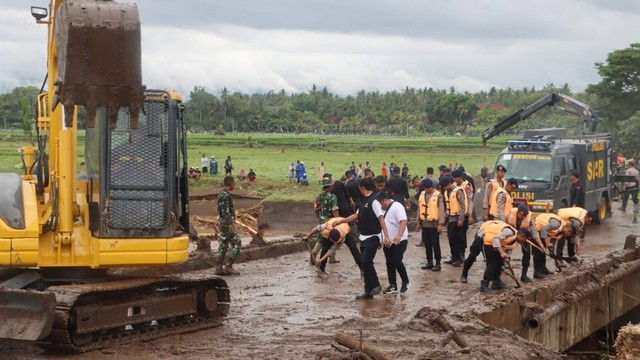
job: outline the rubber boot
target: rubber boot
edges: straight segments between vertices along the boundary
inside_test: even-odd
[[[215,275],[221,276],[228,275],[230,274],[223,268],[223,257],[218,257],[217,261],[216,259],[215,270]]]
[[[225,271],[230,275],[240,275],[240,273],[234,269],[233,268],[233,262],[235,262],[231,259],[228,259],[225,267]]]
[[[498,290],[506,288],[506,284],[499,278],[501,277],[497,277],[497,278],[493,280],[491,287],[492,290]]]
[[[427,261],[427,263],[425,265],[421,266],[421,269],[425,270],[432,269],[434,266],[432,261]]]
[[[520,279],[523,282],[527,283],[533,281],[527,275],[528,267],[523,267]]]
[[[482,279],[481,284],[479,291],[482,292],[490,292],[490,290],[488,286],[488,281],[483,280]]]

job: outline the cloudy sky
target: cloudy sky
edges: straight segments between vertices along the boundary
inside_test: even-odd
[[[605,61],[608,53],[640,41],[640,0],[458,0],[436,1],[404,0],[275,0],[138,0],[142,25],[143,82],[150,88],[173,88],[187,95],[197,84],[214,93],[225,87],[233,91],[252,92],[284,89],[288,92],[308,91],[314,83],[342,95],[355,94],[359,89],[385,91],[402,89],[406,87],[447,89],[454,85],[458,91],[475,91],[509,87],[516,88],[568,83],[574,91],[582,91],[589,83],[596,83],[600,80],[593,63]],[[47,0],[0,0],[0,94],[25,85],[40,86],[45,73],[46,51],[46,29],[44,25],[36,25],[29,13],[29,5],[48,6]]]

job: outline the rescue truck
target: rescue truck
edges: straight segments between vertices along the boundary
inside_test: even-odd
[[[506,178],[517,178],[519,185],[518,189],[511,194],[515,201],[527,202],[533,212],[548,212],[570,206],[569,200],[571,185],[570,174],[576,170],[580,176],[580,182],[585,194],[585,209],[596,211],[602,222],[606,216],[611,215],[612,184],[609,172],[612,149],[611,135],[605,133],[595,134],[598,119],[588,105],[566,95],[553,93],[545,96],[531,105],[519,110],[482,134],[483,143],[496,136],[546,106],[556,106],[567,112],[582,117],[585,132],[581,136],[570,137],[566,128],[550,128],[525,131],[523,138],[519,140],[509,140],[506,147],[498,156],[495,166],[502,165],[507,168]]]

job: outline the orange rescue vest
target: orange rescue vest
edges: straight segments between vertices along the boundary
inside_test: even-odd
[[[548,225],[550,220],[554,219],[560,223],[559,228],[547,231],[548,236],[554,240],[558,240],[562,238],[561,230],[566,224],[564,220],[557,215],[550,213],[541,213],[536,218],[536,230],[541,231],[544,226]]]
[[[349,224],[345,223],[340,224],[336,226],[333,224],[338,220],[345,219],[341,217],[335,217],[337,218],[332,218],[327,221],[327,225],[323,231],[322,232],[322,237],[326,239],[329,239],[329,234],[331,230],[336,229],[340,232],[340,239],[342,239],[347,235],[350,230],[350,228]]]
[[[578,230],[583,229],[586,220],[587,210],[580,207],[571,207],[567,208],[563,208],[558,210],[558,216],[567,223],[571,225],[571,218],[577,219],[581,224]]]
[[[515,228],[519,230],[520,228],[529,229],[531,224],[532,214],[530,211],[521,222],[519,228],[517,225],[517,218],[516,213],[517,215],[518,209],[516,208],[512,208],[509,213],[507,219],[507,223]]]
[[[494,193],[493,191],[493,196],[490,203],[490,214],[497,218],[498,216],[498,210],[497,199],[499,194],[502,193],[506,194],[506,201],[504,205],[504,214],[506,218],[509,214],[513,206],[511,195],[503,188],[498,188]]]
[[[468,200],[467,196],[465,192],[462,188],[456,186],[448,193],[447,212],[449,216],[456,216],[460,215],[460,207],[455,193],[461,192],[463,200],[465,205],[465,209],[468,209],[469,205],[468,204]]]
[[[497,179],[493,178],[488,181],[492,184],[491,191],[488,195],[488,198],[490,202],[491,200],[495,194],[495,191],[499,188],[505,188],[507,181],[503,178],[499,183]]]
[[[514,249],[516,244],[516,236],[517,232],[514,227],[502,221],[498,220],[492,220],[483,223],[480,227],[480,230],[483,234],[483,244],[488,246],[492,246],[494,238],[502,233],[502,231],[506,228],[510,229],[513,233],[513,235],[504,239],[500,242],[502,249]]]
[[[439,221],[439,212],[438,199],[441,194],[438,190],[434,190],[431,195],[427,203],[425,205],[425,199],[427,194],[424,190],[422,195],[421,193],[420,204],[421,209],[420,215],[420,219],[424,221]]]

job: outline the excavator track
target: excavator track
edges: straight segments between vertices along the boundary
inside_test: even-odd
[[[52,286],[47,291],[56,295],[56,306],[53,328],[50,335],[37,344],[43,348],[75,352],[85,352],[119,344],[150,340],[172,335],[186,333],[219,326],[228,313],[230,302],[230,294],[226,283],[222,278],[190,273],[154,278],[129,278],[90,284]]]

